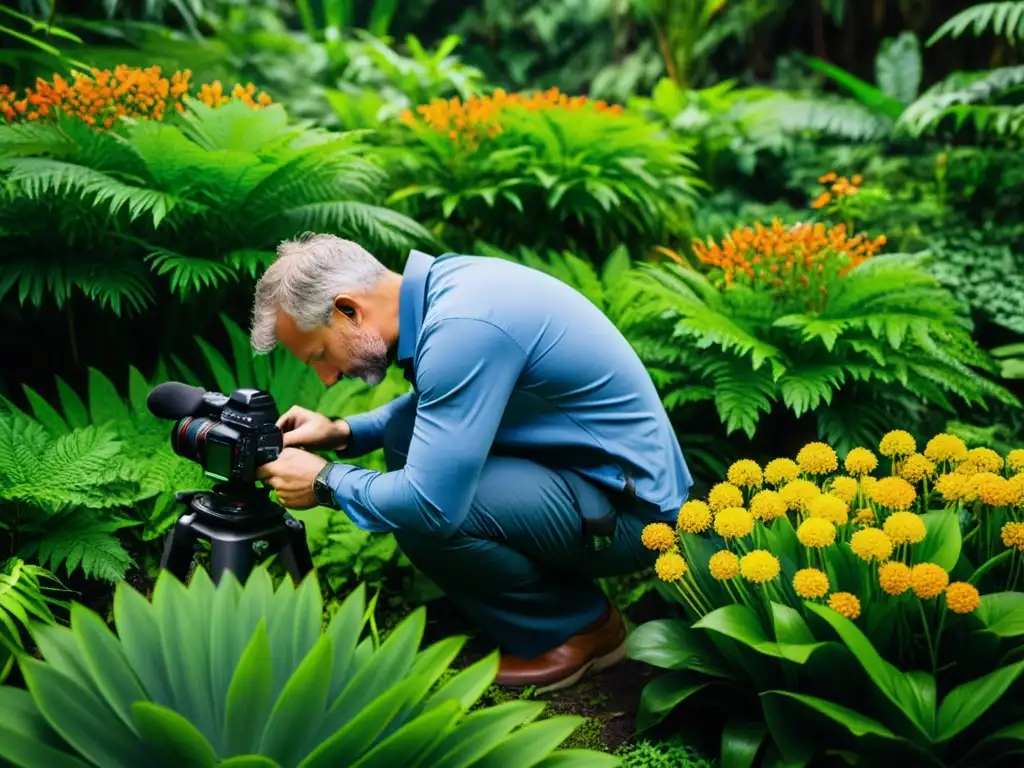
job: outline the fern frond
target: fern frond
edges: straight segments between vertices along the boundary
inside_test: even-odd
[[[134,522],[128,520],[118,519],[102,522],[80,517],[61,519],[60,525],[27,543],[18,554],[22,557],[36,557],[41,565],[55,570],[63,565],[71,576],[79,567],[85,577],[110,582],[117,582],[121,580],[134,561],[114,533]]]
[[[234,278],[235,274],[228,264],[197,256],[189,256],[177,253],[162,248],[153,250],[145,256],[145,260],[151,264],[154,272],[159,276],[168,276],[170,290],[186,299],[192,291],[199,292],[204,288],[218,286]]]
[[[778,389],[786,406],[799,418],[805,413],[818,409],[823,404],[830,404],[834,391],[838,390],[844,382],[847,372],[844,364],[805,365],[784,374],[777,382]]]
[[[981,3],[960,11],[941,25],[926,43],[930,46],[946,37],[955,39],[964,35],[969,30],[976,37],[988,31],[1005,37],[1011,44],[1015,44],[1020,38],[1024,38],[1024,2],[1019,0]]]
[[[282,239],[290,238],[305,231],[333,232],[364,242],[369,242],[383,248],[408,248],[436,242],[436,238],[421,225],[397,211],[368,203],[351,200],[337,200],[330,202],[321,202],[290,207],[282,206],[277,224]]]
[[[930,88],[902,114],[896,126],[897,130],[916,138],[933,128],[945,117],[955,112],[958,116],[957,124],[962,125],[965,121],[973,119],[974,109],[1024,83],[1024,64],[993,69],[978,73],[955,73]],[[998,129],[1004,125],[1011,130],[1016,124],[1011,115],[1003,120],[995,120],[994,125]],[[988,125],[993,123],[992,117],[986,114],[989,110],[983,110],[979,113]]]
[[[703,373],[713,381],[714,397],[716,408],[728,434],[741,429],[750,439],[754,437],[761,413],[769,413],[776,396],[776,386],[768,369],[751,370],[746,362],[740,359],[723,356],[704,365]]]
[[[854,100],[821,95],[813,97],[781,95],[761,100],[747,109],[749,118],[759,118],[763,123],[757,127],[761,131],[767,130],[764,121],[778,131],[793,134],[810,133],[858,142],[866,142],[884,139],[891,135],[894,124],[892,120]]]
[[[75,153],[79,145],[56,125],[51,123],[29,122],[17,122],[9,124],[0,124],[0,159],[23,156],[46,155],[53,157],[65,157]]]

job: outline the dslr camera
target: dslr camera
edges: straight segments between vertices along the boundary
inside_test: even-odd
[[[269,393],[253,388],[239,388],[227,395],[176,382],[166,382],[155,387],[148,396],[147,407],[157,417],[176,421],[171,431],[172,449],[177,455],[200,464],[207,476],[237,490],[255,484],[257,467],[277,459],[283,447],[283,436],[276,423],[279,417],[275,401]]]

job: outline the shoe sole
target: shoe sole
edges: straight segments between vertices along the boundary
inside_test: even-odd
[[[538,687],[535,692],[541,694],[562,690],[576,684],[584,677],[590,674],[595,674],[616,666],[627,659],[627,647],[625,638],[615,649],[604,655],[592,659],[571,675],[558,681]]]

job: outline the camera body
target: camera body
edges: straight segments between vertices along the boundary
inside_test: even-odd
[[[251,388],[238,388],[229,395],[209,391],[193,397],[186,408],[178,408],[179,416],[171,431],[171,447],[177,455],[200,464],[207,476],[236,488],[254,485],[257,467],[277,459],[283,447],[283,436],[276,423],[279,416],[275,401],[269,393]],[[179,415],[184,409],[187,415]]]

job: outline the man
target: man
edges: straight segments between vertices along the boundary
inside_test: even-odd
[[[283,245],[256,288],[251,342],[258,353],[270,352],[278,342],[314,368],[327,386],[348,375],[379,384],[391,362],[400,365],[414,390],[371,412],[335,421],[296,406],[280,417],[286,449],[260,473],[285,506],[298,510],[322,503],[344,511],[362,530],[393,533],[404,553],[492,638],[502,651],[498,684],[554,690],[625,659],[625,632],[622,619],[593,578],[634,572],[652,564],[655,554],[641,545],[640,532],[649,521],[674,521],[693,483],[676,437],[646,369],[616,327],[578,291],[544,273],[501,259],[448,254],[436,258],[413,250],[401,274],[389,271],[359,245],[330,235],[309,235]],[[388,472],[379,474],[343,462],[383,447]],[[335,451],[342,462],[333,463],[300,448]]]

